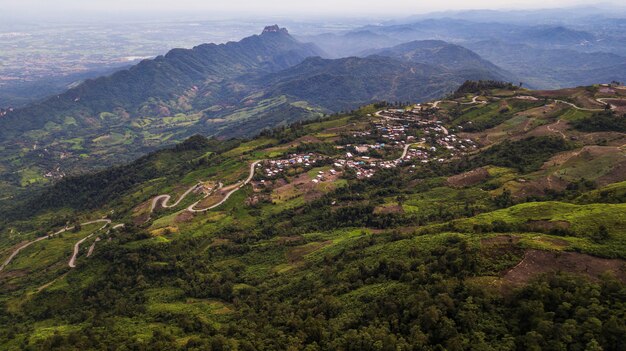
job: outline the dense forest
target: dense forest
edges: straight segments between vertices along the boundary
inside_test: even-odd
[[[363,237],[336,253],[327,255],[307,267],[306,271],[285,277],[276,276],[260,282],[241,277],[242,266],[217,267],[217,262],[249,253],[253,244],[229,245],[212,250],[203,258],[189,252],[203,242],[186,240],[169,247],[167,251],[147,248],[120,252],[118,247],[108,246],[98,258],[110,262],[106,274],[81,291],[43,293],[28,302],[23,316],[4,314],[3,339],[29,330],[23,322],[59,315],[66,322],[88,320],[84,330],[51,336],[37,345],[24,345],[27,350],[67,350],[106,349],[112,345],[125,345],[120,349],[179,350],[443,350],[619,350],[626,333],[623,304],[626,292],[624,285],[609,277],[594,283],[566,274],[540,278],[522,289],[501,296],[495,295],[470,282],[471,278],[490,269],[488,261],[464,239],[450,235],[438,248],[426,250],[411,244],[411,240],[397,235],[388,234],[375,237]],[[168,324],[143,342],[134,341],[131,333],[109,333],[110,318],[145,318],[146,289],[171,285],[173,281],[176,291],[193,299],[218,299],[230,303],[235,309],[231,322],[218,326],[200,315],[160,314],[154,316],[154,322]],[[193,336],[181,345],[176,330]],[[340,297],[348,291],[359,292],[348,300]],[[268,247],[269,253],[280,248]],[[370,289],[384,289],[374,294]]]

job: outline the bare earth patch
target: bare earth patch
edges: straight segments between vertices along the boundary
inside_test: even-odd
[[[150,213],[151,201],[153,200],[149,200],[140,204],[133,209],[132,216],[132,220],[135,225],[139,225],[145,223],[150,217]]]
[[[540,274],[549,273],[564,272],[583,275],[593,280],[597,280],[604,273],[609,272],[622,282],[626,282],[626,261],[619,259],[608,259],[600,258],[584,254],[571,252],[553,252],[537,250],[528,250],[520,263],[513,268],[507,271],[502,278],[505,284],[514,286],[526,284],[533,278]]]
[[[561,97],[565,97],[573,95],[580,91],[580,89],[578,88],[564,88],[566,89],[552,90],[537,90],[531,93],[535,96],[553,98]]]
[[[194,214],[188,211],[182,211],[175,217],[174,222],[175,223],[179,223],[188,222],[194,219]]]
[[[465,187],[474,185],[479,183],[485,180],[490,176],[487,170],[483,168],[478,168],[458,175],[452,176],[447,179],[448,184],[454,187]]]

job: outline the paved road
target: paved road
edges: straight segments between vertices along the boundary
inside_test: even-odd
[[[206,194],[203,198],[190,205],[187,209],[187,211],[193,212],[195,213],[200,212],[204,212],[209,209],[205,209],[199,210],[195,209],[196,206],[205,199],[213,194],[223,188],[223,183],[219,182],[217,187],[210,192]],[[232,185],[228,188],[233,187]]]
[[[614,98],[599,98],[595,100],[603,105],[609,104],[610,108],[613,110],[617,109],[619,107],[608,102],[606,101],[609,100],[626,100],[626,99]]]
[[[108,226],[111,222],[110,220],[103,220],[107,222],[100,228],[77,242],[74,246],[73,254],[70,259],[68,263],[69,267],[71,268],[75,268],[76,266],[76,259],[78,255],[80,247],[81,244],[88,239],[98,232],[102,230]]]
[[[24,244],[16,249],[12,253],[5,261],[0,267],[0,271],[2,271],[15,257],[19,252],[35,243],[58,235],[70,230],[74,229],[74,226],[70,227],[66,227],[52,234],[41,237],[33,240]],[[96,220],[83,223],[80,225],[88,225],[90,224],[106,222],[105,226],[112,222],[108,219],[100,219]]]
[[[555,100],[554,99],[555,103],[560,103],[568,105],[578,110],[582,111],[595,112],[604,111],[604,109],[595,109],[583,108],[576,105],[572,103],[566,101],[560,100]]]
[[[396,160],[403,160],[406,156],[410,147],[411,144],[407,143],[404,147],[402,155]]]
[[[153,199],[151,206],[150,212],[152,213],[156,207],[156,206],[162,199],[161,206],[164,208],[171,208],[176,206],[190,193],[196,189],[201,184],[199,183],[194,185],[184,192],[175,203],[170,205],[167,204],[171,198],[171,196],[166,194],[157,196]]]
[[[255,167],[262,161],[260,160],[254,162],[250,165],[249,176],[242,182],[238,184],[232,186],[235,188],[228,192],[222,200],[216,204],[209,207],[205,209],[196,209],[194,208],[197,203],[191,206],[186,210],[197,213],[200,212],[205,212],[218,207],[228,200],[230,196],[242,188],[250,182],[254,176],[255,171]]]
[[[460,103],[461,105],[480,104],[487,104],[487,101],[478,101],[478,98],[480,98],[480,96],[474,96],[471,102]],[[447,102],[454,103],[458,103],[457,101],[449,100],[439,100],[432,103],[432,107],[437,108],[440,103]]]

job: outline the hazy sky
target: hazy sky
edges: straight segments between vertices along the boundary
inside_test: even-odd
[[[624,0],[606,0],[602,1],[576,0],[413,0],[0,0],[0,12],[22,18],[33,16],[56,16],[80,13],[93,15],[97,13],[124,14],[147,12],[154,13],[194,13],[201,14],[264,15],[331,15],[347,17],[365,15],[408,15],[442,10],[471,9],[543,8],[588,5],[600,3],[607,4],[624,5]]]

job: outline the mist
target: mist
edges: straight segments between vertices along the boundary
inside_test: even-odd
[[[0,0],[0,18],[15,21],[24,19],[35,20],[85,21],[102,20],[145,20],[169,18],[217,18],[248,19],[262,17],[267,18],[310,19],[317,18],[337,18],[374,17],[385,18],[406,16],[439,11],[453,11],[473,9],[505,10],[534,9],[585,6],[590,6],[589,2],[584,0],[516,0],[503,2],[498,0],[477,0],[469,2],[462,0],[449,0],[440,2],[403,0],[374,1],[370,0],[320,0],[316,1],[290,0],[269,0],[263,1],[235,0],[224,2],[193,0],[180,0],[175,2],[163,0],[135,0],[131,1],[117,0],[92,0],[88,1],[70,0],[23,0],[19,1],[7,0]],[[624,2],[617,0],[610,0],[592,5],[595,7],[608,8],[622,7]]]

